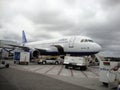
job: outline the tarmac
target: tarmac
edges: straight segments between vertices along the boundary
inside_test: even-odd
[[[8,88],[9,86],[9,90],[28,90],[41,90],[39,89],[46,90],[74,90],[72,89],[77,90],[111,90],[107,87],[103,86],[101,82],[99,80],[99,68],[98,66],[94,66],[88,67],[89,68],[85,71],[76,70],[70,69],[65,69],[64,65],[39,65],[35,63],[31,63],[28,65],[21,65],[13,64],[13,61],[9,61],[11,67],[7,68],[0,69],[0,87],[3,85],[4,88],[0,89],[1,90],[8,90],[7,86]],[[7,83],[6,84],[1,84],[3,83]],[[2,80],[1,78],[2,76]],[[4,87],[5,85],[6,87]]]
[[[48,77],[44,75],[31,72],[24,71],[20,70],[18,70],[11,68],[3,68],[5,69],[0,69],[0,90],[91,90],[93,89],[84,88],[86,87],[79,86],[72,84],[59,80],[52,78]]]
[[[17,88],[13,85],[4,77],[0,74],[0,90],[17,90]]]

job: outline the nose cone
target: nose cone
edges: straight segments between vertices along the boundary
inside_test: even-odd
[[[99,44],[96,43],[95,48],[96,46],[96,51],[99,52],[103,49],[102,48]]]

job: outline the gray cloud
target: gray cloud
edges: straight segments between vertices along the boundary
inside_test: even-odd
[[[106,7],[115,7],[120,4],[120,0],[101,0],[102,4]]]
[[[0,39],[15,40],[17,40],[21,42],[21,31],[24,29],[27,35],[28,41],[42,40],[47,39],[57,38],[57,37],[69,35],[85,35],[89,36],[99,43],[103,46],[104,53],[103,54],[107,53],[114,54],[114,53],[118,55],[120,54],[120,29],[120,17],[119,19],[120,11],[120,1],[118,0],[67,0],[53,0],[55,1],[47,0],[10,0],[12,1],[6,0],[0,0],[0,31],[1,31],[0,35]]]

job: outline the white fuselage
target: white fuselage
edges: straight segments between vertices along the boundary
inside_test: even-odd
[[[59,51],[58,50],[55,46],[56,45],[60,45],[64,50],[65,54],[81,55],[89,55],[98,53],[101,49],[101,46],[93,41],[91,38],[83,36],[72,36],[70,37],[61,37],[63,38],[49,40],[41,41],[26,43],[25,44],[26,47],[30,47],[32,49],[43,49],[47,50],[47,52],[51,53],[51,54]]]

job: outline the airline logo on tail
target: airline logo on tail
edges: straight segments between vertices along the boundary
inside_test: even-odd
[[[22,31],[22,40],[23,46],[26,42],[27,44],[27,41],[26,36],[24,31]]]

